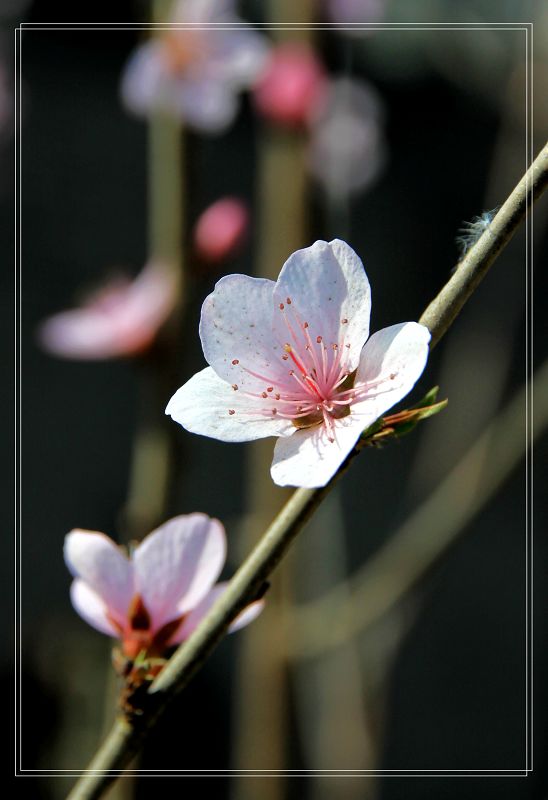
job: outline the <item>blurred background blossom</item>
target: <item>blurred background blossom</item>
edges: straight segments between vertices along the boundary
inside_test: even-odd
[[[177,298],[178,275],[172,268],[160,263],[153,262],[146,265],[138,276],[132,279],[121,277],[115,278],[89,296],[81,307],[55,314],[40,325],[38,335],[41,346],[51,354],[65,358],[91,360],[137,355],[150,347],[162,326],[174,308]]]
[[[193,240],[194,250],[199,259],[208,264],[217,264],[234,255],[242,245],[248,233],[249,221],[249,210],[245,203],[235,197],[225,197],[216,201],[202,212],[196,222],[193,231]]]
[[[170,19],[171,27],[138,47],[131,57],[124,71],[121,87],[123,101],[129,110],[139,115],[148,115],[157,110],[171,113],[190,127],[203,132],[214,134],[224,131],[234,120],[238,107],[238,93],[253,84],[263,68],[268,51],[267,40],[248,26],[233,11],[233,4],[228,0],[182,0],[175,4]],[[214,25],[233,25],[228,31]]]
[[[320,108],[313,122],[309,153],[309,164],[313,174],[327,194],[339,200],[364,190],[373,184],[384,168],[387,157],[387,148],[383,128],[383,106],[378,92],[367,82],[346,78],[339,78],[331,81],[325,105]]]

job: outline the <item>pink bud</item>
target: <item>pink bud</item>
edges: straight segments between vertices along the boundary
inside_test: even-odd
[[[309,47],[301,44],[290,43],[278,46],[272,55],[262,76],[254,87],[254,99],[257,110],[270,121],[289,127],[300,127],[306,124],[321,104],[324,98],[327,80],[323,67]]]
[[[242,243],[247,231],[249,220],[249,215],[246,205],[240,200],[233,197],[226,197],[215,202],[204,211],[198,219],[194,228],[193,238],[195,251],[202,260],[211,263],[217,263],[233,255]]]

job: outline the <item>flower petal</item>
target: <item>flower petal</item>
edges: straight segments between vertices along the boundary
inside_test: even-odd
[[[208,367],[196,374],[180,388],[170,400],[165,412],[190,432],[196,433],[229,442],[249,441],[269,436],[284,436],[291,435],[295,429],[289,420],[282,419],[272,414],[271,408],[274,404],[267,399],[248,398],[240,389],[234,390],[232,386],[217,376],[212,368]]]
[[[183,623],[169,642],[170,645],[177,644],[187,639],[193,632],[207,614],[216,601],[224,592],[228,586],[228,582],[222,582],[215,585],[210,591],[192,611],[188,614]],[[253,621],[260,614],[264,607],[264,601],[260,600],[252,603],[242,610],[228,628],[229,633],[236,631]]]
[[[231,87],[217,78],[201,74],[197,70],[185,77],[170,81],[169,92],[165,94],[169,104],[169,110],[181,117],[186,124],[200,131],[208,133],[220,133],[230,126],[235,116],[238,108],[236,95]]]
[[[266,279],[253,278],[245,275],[234,274],[223,277],[216,285],[214,292],[207,297],[203,304],[200,325],[200,334],[205,358],[218,375],[230,384],[237,384],[241,389],[259,393],[265,389],[269,381],[284,375],[283,345],[287,337],[278,340],[273,336],[272,323],[274,312],[274,282]],[[265,381],[250,374],[247,369],[265,377]]]
[[[107,616],[107,607],[96,592],[94,592],[82,579],[77,579],[72,582],[70,592],[72,605],[77,612],[86,622],[99,631],[115,638],[120,634]]]
[[[130,602],[133,595],[133,570],[129,561],[111,539],[102,533],[75,529],[65,536],[64,553],[65,563],[73,575],[82,579],[102,600],[110,613],[123,623]]]
[[[360,353],[368,335],[371,304],[370,287],[362,262],[352,248],[344,241],[336,239],[330,242],[316,241],[312,246],[297,251],[290,256],[283,266],[274,291],[275,308],[291,299],[292,308],[298,313],[301,322],[308,322],[310,336],[314,342],[319,335],[328,346],[335,343],[342,347],[342,340],[351,347],[347,348],[347,362],[349,371],[353,371],[358,363]],[[278,311],[275,315],[275,328],[284,343],[288,340],[288,331],[282,315]],[[287,317],[291,318],[286,308]]]
[[[188,515],[180,515],[168,521],[146,537],[133,554],[136,588],[152,618],[152,629],[156,630],[165,623],[194,607],[208,592],[220,573],[226,557],[226,542],[224,529],[220,522],[200,512]]]
[[[410,392],[423,371],[428,357],[428,345],[431,337],[427,327],[414,322],[408,322],[387,327],[373,334],[364,347],[355,379],[355,385],[362,381],[385,381],[372,388],[370,396],[352,406],[352,413],[361,415],[364,428],[368,426]]]
[[[146,115],[158,106],[159,100],[163,94],[168,77],[165,60],[162,54],[162,45],[160,41],[151,40],[139,46],[130,57],[123,72],[120,90],[122,100],[127,109],[138,115]]]
[[[272,479],[277,485],[312,488],[324,486],[337,470],[357,441],[364,427],[360,418],[351,415],[336,421],[335,434],[335,441],[330,441],[324,426],[320,425],[296,431],[291,437],[277,439],[271,470]]]

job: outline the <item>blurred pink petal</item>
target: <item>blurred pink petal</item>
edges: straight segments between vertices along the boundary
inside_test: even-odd
[[[233,197],[226,197],[217,201],[210,206],[201,214],[196,223],[193,234],[194,248],[199,258],[209,263],[217,263],[231,256],[238,249],[245,237],[249,222],[249,215],[246,205],[238,199]]]
[[[256,108],[266,118],[273,122],[290,127],[299,127],[305,125],[313,114],[317,112],[325,97],[327,82],[325,71],[311,48],[299,43],[289,43],[280,45],[273,51],[262,76],[255,86],[253,95]]]
[[[267,40],[253,30],[235,14],[233,3],[226,0],[185,0],[175,4],[169,30],[140,46],[131,57],[123,74],[121,88],[123,101],[129,110],[139,115],[146,115],[157,110],[163,110],[180,118],[189,126],[203,132],[220,133],[230,125],[236,115],[238,92],[251,86],[263,70],[268,52]],[[227,23],[231,24],[227,30],[221,26]],[[176,27],[183,24],[192,27]]]
[[[99,631],[120,638],[125,655],[132,660],[143,650],[150,656],[162,656],[168,648],[188,637],[225,587],[226,583],[213,585],[225,563],[226,545],[224,528],[219,521],[200,513],[175,516],[146,537],[132,552],[130,558],[126,558],[111,540],[102,533],[77,530],[66,535],[64,550],[65,562],[75,577],[71,589],[71,599],[75,609],[83,619]],[[264,602],[258,601],[243,609],[228,631],[236,630],[252,621],[262,609]]]
[[[382,124],[383,112],[381,101],[376,91],[365,82],[342,78],[332,82],[326,104],[314,121],[309,153],[309,162],[311,171],[327,192],[335,198],[341,198],[362,191],[374,182],[384,167],[386,160],[386,148]]]
[[[91,360],[133,355],[146,349],[154,340],[160,328],[174,308],[177,298],[178,277],[173,269],[160,263],[149,263],[133,281],[127,280],[113,281],[91,296],[81,308],[61,312],[42,322],[38,332],[39,341],[43,348],[50,353],[65,358]]]

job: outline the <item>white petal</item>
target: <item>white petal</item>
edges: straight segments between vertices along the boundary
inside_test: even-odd
[[[364,427],[360,418],[349,416],[336,421],[335,442],[329,441],[324,425],[299,430],[291,437],[278,439],[275,447],[271,473],[273,481],[280,486],[291,486],[311,488],[324,486],[334,474],[352,449]]]
[[[235,22],[243,26],[238,30],[227,30],[217,29],[211,32],[212,39],[211,43],[212,49],[211,60],[208,64],[208,71],[232,86],[239,88],[245,88],[251,86],[258,78],[265,66],[268,58],[269,48],[267,39],[253,31],[236,18]]]
[[[187,639],[193,632],[228,586],[228,582],[223,582],[214,586],[211,590],[193,610],[188,615],[181,626],[177,631],[170,641],[170,644],[177,644]],[[264,601],[260,600],[252,603],[243,609],[231,624],[228,629],[229,633],[236,631],[253,621],[260,614],[264,607]]]
[[[273,336],[272,325],[274,306],[273,294],[275,286],[273,281],[236,274],[223,277],[216,285],[214,292],[207,297],[203,304],[200,325],[200,334],[205,358],[219,376],[231,384],[236,384],[242,389],[258,393],[265,390],[270,380],[283,375],[285,363],[282,359],[285,338],[280,341]],[[246,368],[268,379],[264,380],[249,375]]]
[[[162,42],[152,40],[138,47],[128,61],[123,72],[120,90],[124,105],[132,112],[139,115],[146,115],[155,109],[164,90],[168,77],[162,52]]]
[[[67,566],[73,575],[82,579],[101,599],[111,613],[122,621],[125,617],[130,602],[134,592],[133,585],[133,572],[131,564],[111,539],[102,533],[75,529],[65,537],[64,556]]]
[[[99,631],[115,638],[118,636],[118,632],[107,616],[107,608],[105,604],[97,594],[81,579],[77,579],[72,582],[70,592],[72,605],[77,612],[86,622]]]
[[[427,328],[414,322],[407,322],[385,328],[373,334],[364,347],[355,379],[355,385],[362,381],[384,381],[371,389],[369,397],[352,406],[352,414],[362,414],[365,428],[409,393],[422,373],[428,357],[428,345],[431,337]]]
[[[340,347],[344,336],[344,345],[351,344],[347,351],[347,363],[350,371],[356,368],[361,350],[368,336],[371,301],[369,283],[361,261],[355,252],[346,242],[337,239],[330,242],[318,241],[311,246],[294,252],[284,264],[276,285],[275,294],[275,307],[291,298],[292,308],[297,311],[302,322],[308,322],[312,342],[320,335],[328,346],[336,342]],[[275,317],[275,328],[284,341],[288,341],[288,333],[282,316],[279,312]]]
[[[208,593],[223,567],[226,555],[226,541],[224,529],[220,522],[200,512],[173,518],[148,535],[137,548],[133,556],[136,585],[152,618],[152,625],[155,630],[175,617],[190,610]]]
[[[202,132],[215,134],[220,133],[229,127],[236,115],[237,109],[237,99],[233,89],[226,81],[221,80],[216,76],[209,77],[196,69],[177,81],[171,81],[169,89],[169,104],[170,110],[183,119],[186,124]]]
[[[257,399],[246,397],[240,386],[236,391],[217,375],[212,368],[208,367],[195,375],[180,388],[170,400],[166,409],[167,414],[189,431],[228,442],[236,442],[249,441],[269,436],[282,436],[291,435],[295,429],[289,420],[282,419],[272,414],[271,409],[276,403],[268,398]],[[262,416],[265,408],[270,415]]]

